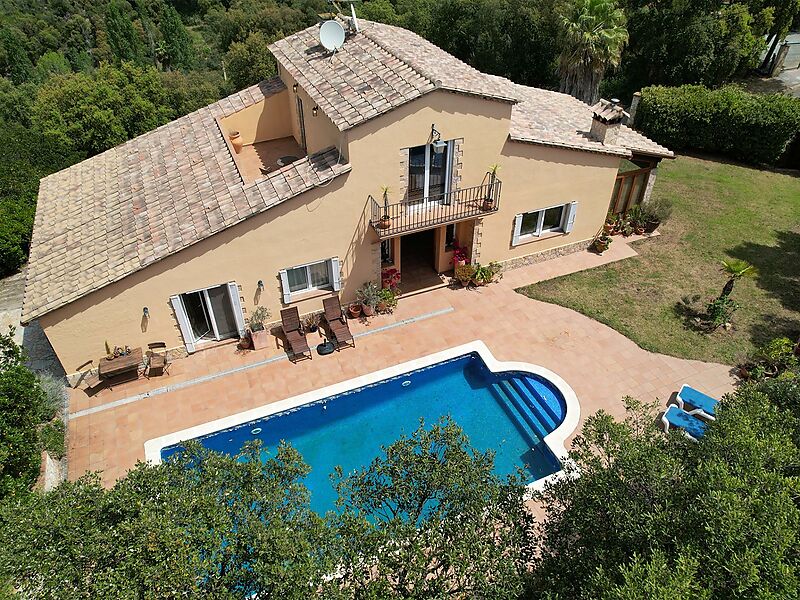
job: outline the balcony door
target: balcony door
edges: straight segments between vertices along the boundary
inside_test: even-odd
[[[450,186],[452,171],[452,150],[453,144],[450,140],[441,152],[437,153],[431,144],[409,148],[407,202],[410,210],[416,210],[423,209],[431,203],[437,203],[448,204],[449,200],[447,195],[450,191]]]

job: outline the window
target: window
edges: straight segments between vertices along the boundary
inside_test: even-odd
[[[446,226],[445,237],[445,249],[449,251],[455,249],[456,237],[456,224],[450,224]]]
[[[381,260],[383,265],[390,265],[394,263],[393,253],[394,239],[388,239],[381,242]]]
[[[577,209],[577,201],[565,204],[554,206],[516,215],[514,225],[514,232],[512,245],[516,245],[549,232],[560,232],[569,233],[572,229]]]
[[[294,295],[318,289],[332,289],[336,291],[340,290],[340,265],[338,257],[326,260],[302,265],[280,271],[280,276],[284,301],[287,304],[291,302]]]

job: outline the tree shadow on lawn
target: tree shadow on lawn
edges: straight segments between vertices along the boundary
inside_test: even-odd
[[[797,335],[800,325],[800,233],[789,231],[777,232],[778,243],[775,247],[746,241],[728,252],[732,257],[747,261],[757,267],[759,272],[755,284],[781,303],[784,308],[797,314],[798,318],[764,314],[761,318],[761,322],[753,327],[751,337],[756,344],[761,344],[776,337]]]

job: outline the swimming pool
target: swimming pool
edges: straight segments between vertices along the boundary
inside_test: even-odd
[[[195,439],[207,448],[233,455],[239,452],[246,441],[260,439],[266,452],[274,450],[280,440],[288,440],[301,454],[312,470],[305,482],[310,491],[312,508],[321,513],[334,507],[335,495],[329,476],[338,464],[345,473],[365,466],[381,452],[379,448],[415,431],[422,417],[428,425],[448,414],[463,429],[475,449],[495,451],[495,472],[505,476],[522,467],[529,484],[537,486],[560,471],[565,452],[562,442],[577,424],[578,406],[574,393],[560,377],[540,367],[519,363],[498,363],[480,341],[453,349],[294,398],[146,442],[147,460],[159,462],[180,451],[184,440]]]

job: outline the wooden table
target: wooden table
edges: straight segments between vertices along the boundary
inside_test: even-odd
[[[99,360],[98,374],[101,380],[116,379],[114,380],[132,379],[138,377],[138,369],[142,363],[143,355],[141,348],[133,348],[130,354],[110,359],[106,357]]]

